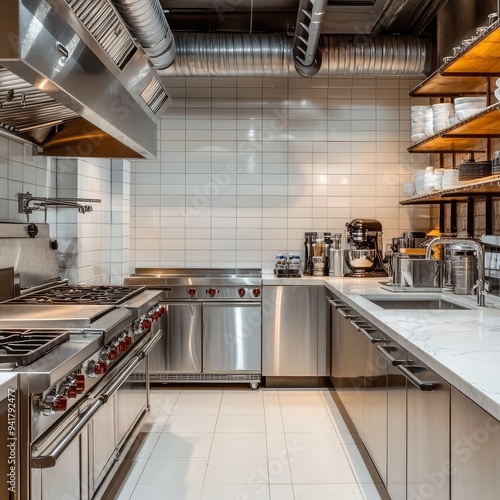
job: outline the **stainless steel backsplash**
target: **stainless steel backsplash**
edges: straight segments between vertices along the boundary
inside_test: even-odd
[[[14,274],[19,275],[21,289],[29,287],[55,279],[59,278],[59,271],[57,257],[57,251],[53,249],[48,224],[12,223],[0,223],[0,268],[14,267]],[[38,234],[34,237],[30,237],[28,230],[30,225],[35,227]]]

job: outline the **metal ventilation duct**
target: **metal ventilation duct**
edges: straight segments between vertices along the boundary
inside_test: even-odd
[[[163,76],[225,76],[232,77],[245,76],[288,77],[296,74],[292,55],[293,39],[283,35],[261,34],[256,35],[240,34],[216,34],[200,33],[192,34],[176,33],[177,54],[174,64],[167,69],[158,73]],[[319,75],[362,75],[421,76],[429,70],[428,43],[426,38],[408,36],[332,35],[322,35],[320,43],[323,60]]]
[[[175,41],[164,14],[161,6],[159,0],[112,0],[118,10],[135,38],[142,47],[154,67],[158,69],[164,69],[171,65],[175,56]]]
[[[307,77],[311,77],[318,73],[321,66],[321,52],[319,49],[319,42],[321,31],[327,0],[300,0],[299,9],[295,29],[295,33],[293,49],[293,55],[297,72],[302,76]]]

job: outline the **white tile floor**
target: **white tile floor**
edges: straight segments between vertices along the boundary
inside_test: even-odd
[[[374,500],[388,498],[381,496],[336,406],[327,390],[252,390],[243,388],[217,389],[177,389],[161,388],[152,390],[152,409],[132,457],[123,466],[117,479],[116,493],[107,497],[122,500],[328,500]]]

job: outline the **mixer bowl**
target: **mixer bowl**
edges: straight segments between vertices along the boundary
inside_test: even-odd
[[[373,270],[376,264],[376,249],[370,249],[356,250],[350,249],[348,250],[344,250],[344,259],[348,267],[355,273],[364,273]]]

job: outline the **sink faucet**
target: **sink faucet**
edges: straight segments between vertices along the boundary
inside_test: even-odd
[[[482,244],[476,240],[471,238],[440,237],[435,237],[427,245],[425,257],[427,260],[431,259],[431,255],[432,247],[437,244],[446,245],[451,245],[461,243],[472,245],[477,250],[478,272],[478,279],[476,285],[477,304],[480,306],[485,306],[485,275],[484,252]]]

